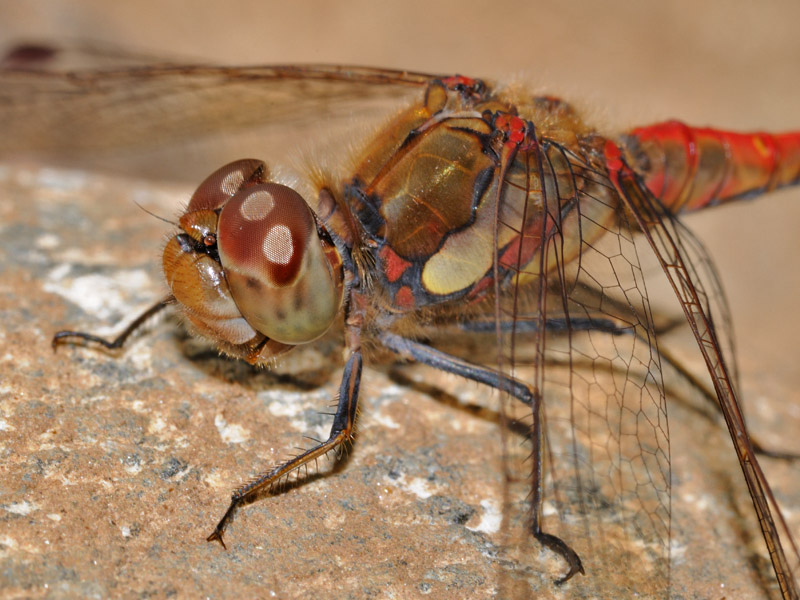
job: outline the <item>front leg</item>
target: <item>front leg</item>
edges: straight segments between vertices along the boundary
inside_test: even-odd
[[[67,344],[79,344],[81,339],[85,342],[95,343],[109,350],[115,350],[121,348],[130,336],[148,320],[171,304],[175,302],[175,297],[170,295],[150,307],[142,313],[130,324],[126,327],[124,331],[113,340],[108,340],[90,333],[80,331],[68,330],[62,330],[57,332],[52,339],[51,344],[54,350],[60,345]]]
[[[343,443],[351,440],[356,416],[362,366],[361,351],[357,350],[351,354],[346,364],[339,390],[337,407],[333,423],[328,439],[284,463],[259,475],[234,491],[229,507],[207,541],[219,541],[224,548],[223,534],[239,507],[265,490],[269,489],[283,477],[303,465],[322,456],[335,449]]]

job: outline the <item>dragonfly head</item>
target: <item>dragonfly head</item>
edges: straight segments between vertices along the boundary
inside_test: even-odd
[[[165,248],[162,263],[167,282],[186,317],[199,332],[221,343],[222,347],[249,358],[254,347],[263,348],[256,361],[320,337],[331,326],[341,307],[344,287],[342,259],[327,231],[302,197],[290,187],[267,181],[267,166],[261,161],[246,158],[227,165],[207,178],[192,196],[186,211],[179,220],[181,231],[170,240]]]

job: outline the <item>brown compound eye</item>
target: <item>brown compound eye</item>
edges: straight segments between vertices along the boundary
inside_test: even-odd
[[[343,294],[343,272],[341,258],[326,236],[320,237],[313,213],[301,196],[289,187],[274,183],[259,183],[244,187],[225,204],[219,216],[217,235],[219,257],[233,298],[243,317],[255,330],[276,341],[287,344],[297,344],[311,341],[322,335],[331,325],[339,311]]]
[[[262,183],[266,180],[268,173],[267,166],[263,161],[256,159],[240,159],[222,167],[206,178],[200,185],[192,196],[186,211],[188,213],[204,210],[215,210],[221,207],[234,195],[248,185]]]

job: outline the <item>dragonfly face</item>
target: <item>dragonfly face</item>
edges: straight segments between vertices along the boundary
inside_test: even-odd
[[[227,165],[208,177],[197,189],[179,223],[182,231],[170,240],[164,250],[163,267],[168,284],[188,320],[200,333],[217,341],[225,351],[258,363],[299,344],[312,341],[326,332],[339,312],[343,295],[343,270],[341,257],[329,234],[299,194],[287,186],[265,181],[266,166],[258,161],[245,159]]]

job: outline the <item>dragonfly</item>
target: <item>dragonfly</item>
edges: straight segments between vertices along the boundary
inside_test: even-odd
[[[729,431],[783,598],[799,598],[796,578],[797,546],[776,504],[740,410],[728,309],[710,257],[679,218],[685,213],[759,195],[800,181],[800,134],[735,133],[668,122],[633,129],[614,138],[600,134],[563,100],[470,77],[356,67],[302,66],[231,67],[141,64],[72,71],[50,67],[52,56],[46,49],[27,48],[10,55],[2,72],[1,156],[65,157],[102,166],[146,159],[155,148],[210,134],[218,124],[251,136],[279,124],[301,137],[310,132],[309,123],[335,122],[354,113],[395,113],[340,166],[310,166],[302,184],[259,159],[233,159],[202,181],[178,221],[161,259],[170,294],[139,315],[114,341],[72,329],[56,333],[53,344],[91,343],[115,350],[156,313],[174,305],[193,332],[214,342],[224,354],[263,365],[336,329],[347,353],[329,437],[240,485],[207,540],[224,544],[235,514],[309,464],[352,443],[364,361],[379,353],[422,364],[481,384],[500,397],[503,415],[524,408],[531,490],[525,528],[563,564],[556,586],[575,586],[591,595],[608,593],[601,570],[618,570],[638,589],[652,589],[654,598],[670,596],[671,476],[665,369],[693,378],[657,341],[672,327],[651,309],[643,252],[649,253],[676,296],[707,367],[715,399]],[[477,359],[452,341],[469,339],[481,349]],[[564,523],[547,514],[551,505]]]

